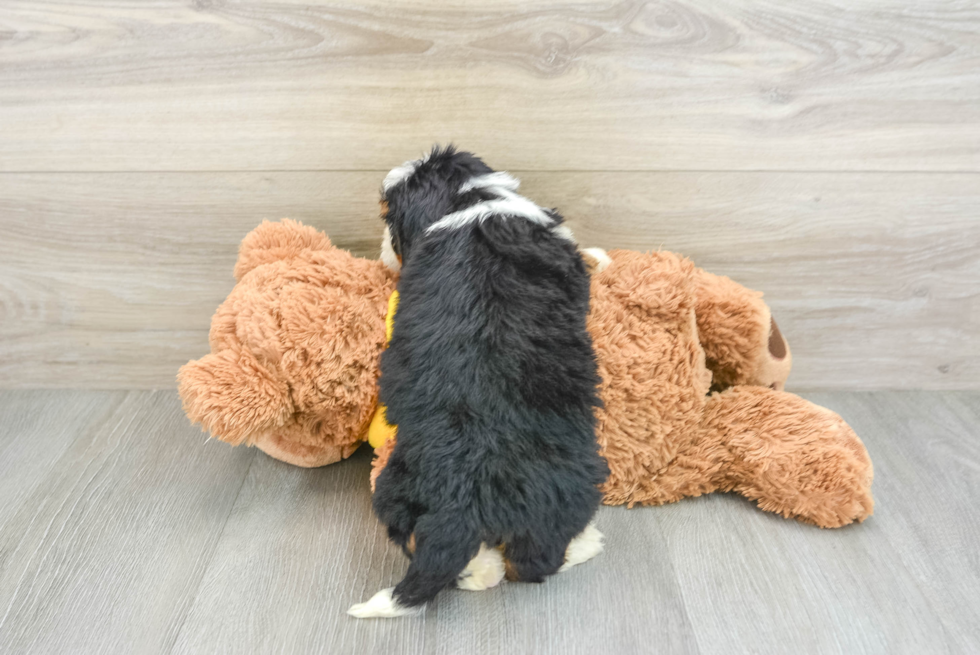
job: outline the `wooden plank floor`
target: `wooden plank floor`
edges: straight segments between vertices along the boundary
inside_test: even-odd
[[[485,593],[445,591],[423,616],[389,621],[355,621],[343,610],[399,578],[407,565],[371,514],[367,480],[369,453],[319,470],[299,470],[252,451],[208,440],[184,419],[175,392],[9,391],[0,393],[0,647],[2,653],[563,653],[968,653],[980,651],[980,505],[980,394],[973,392],[822,392],[806,396],[841,413],[864,439],[875,464],[876,514],[862,525],[824,531],[763,513],[738,497],[715,495],[658,508],[603,508],[597,520],[607,539],[607,551],[593,562],[538,585],[506,584]]]

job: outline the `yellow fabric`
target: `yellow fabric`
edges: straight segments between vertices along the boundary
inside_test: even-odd
[[[397,427],[388,423],[386,416],[386,407],[379,402],[377,409],[368,429],[368,443],[376,450],[384,444],[387,440],[392,438],[396,435]],[[393,291],[389,297],[388,310],[385,321],[386,329],[386,343],[391,341],[394,325],[394,317],[399,299],[398,291]]]
[[[386,343],[391,341],[394,325],[394,316],[399,300],[399,294],[397,289],[390,294],[388,302],[388,312],[385,319],[386,331]]]

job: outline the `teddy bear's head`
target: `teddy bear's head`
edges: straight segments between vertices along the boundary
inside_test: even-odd
[[[233,444],[253,444],[274,457],[301,466],[321,466],[349,456],[361,443],[377,403],[378,360],[384,345],[384,319],[394,279],[380,261],[359,258],[332,245],[326,235],[297,222],[286,220],[275,223],[265,222],[243,241],[235,271],[238,283],[213,318],[209,337],[211,353],[182,367],[178,375],[180,393],[188,416],[216,437]]]

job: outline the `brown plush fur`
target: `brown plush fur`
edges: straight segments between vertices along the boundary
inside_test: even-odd
[[[781,390],[792,362],[790,352],[759,293],[698,269],[689,261],[671,253],[612,252],[610,265],[593,276],[589,325],[599,360],[604,407],[598,411],[598,437],[612,472],[603,489],[606,504],[660,504],[715,491],[734,491],[758,502],[761,508],[827,528],[865,519],[872,511],[872,465],[860,440],[838,415]],[[236,273],[240,284],[216,314],[212,328],[212,354],[181,369],[179,386],[189,416],[226,442],[254,444],[276,458],[304,466],[318,466],[347,456],[359,445],[376,403],[377,362],[383,343],[385,301],[393,282],[378,262],[356,258],[331,246],[323,235],[293,222],[264,224],[245,240]],[[395,443],[389,440],[377,453],[371,483],[383,467]]]
[[[349,456],[360,444],[377,402],[377,362],[384,345],[384,319],[394,280],[381,262],[359,258],[332,246],[326,236],[312,228],[288,220],[277,223],[265,222],[243,240],[235,273],[238,283],[213,317],[210,335],[211,354],[183,366],[177,376],[186,414],[214,436],[235,445],[243,443],[256,446],[278,459],[306,467],[322,466]]]
[[[760,293],[747,289],[726,277],[713,275],[697,268],[694,275],[696,302],[695,308],[699,335],[706,357],[706,364],[713,374],[713,389],[717,390],[740,384],[749,384],[782,390],[792,365],[792,355]]]

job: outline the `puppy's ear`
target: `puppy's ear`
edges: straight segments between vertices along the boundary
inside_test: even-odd
[[[600,248],[586,248],[581,251],[587,269],[590,275],[595,275],[603,271],[613,262],[604,249]]]

